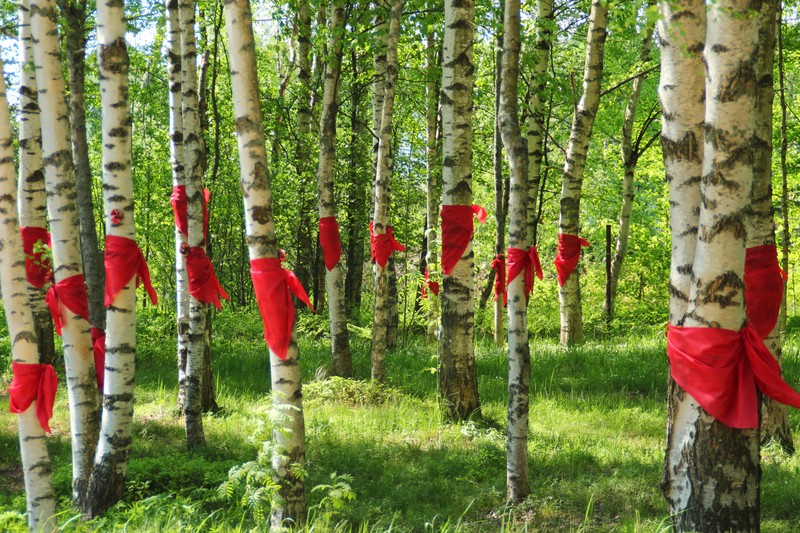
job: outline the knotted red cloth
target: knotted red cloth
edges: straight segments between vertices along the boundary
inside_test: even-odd
[[[58,378],[53,366],[46,364],[32,364],[12,362],[13,379],[8,389],[10,404],[10,413],[22,413],[28,409],[33,401],[37,401],[36,414],[41,426],[45,432],[50,433],[49,421],[53,415],[53,408],[58,382]]]
[[[494,300],[497,301],[499,296],[502,294],[503,298],[503,306],[507,305],[506,273],[506,263],[504,254],[500,253],[491,261],[491,268],[496,272],[494,286]]]
[[[83,318],[88,321],[89,311],[87,293],[83,274],[77,274],[63,279],[57,283],[52,284],[46,294],[46,303],[51,313],[53,319],[55,330],[58,335],[62,335],[62,328],[65,322],[61,312],[61,304],[74,314]]]
[[[202,247],[185,245],[181,250],[186,256],[186,264],[188,276],[188,286],[189,292],[194,298],[203,303],[209,304],[213,304],[217,309],[221,309],[220,297],[227,300],[229,299],[228,294],[220,284],[216,276],[213,265]]]
[[[543,278],[543,274],[537,250],[535,246],[530,246],[528,250],[510,247],[508,250],[508,281],[509,285],[524,269],[525,275],[525,293],[528,297],[532,290],[534,282],[534,273],[541,281]]]
[[[554,262],[557,272],[559,285],[563,286],[577,265],[580,257],[581,247],[589,247],[589,242],[582,238],[575,235],[567,234],[558,234],[558,251]]]
[[[136,287],[142,281],[153,305],[157,305],[157,295],[151,283],[148,266],[140,249],[134,240],[124,237],[109,235],[106,238],[106,247],[104,257],[104,261],[106,273],[104,303],[106,307],[110,306],[121,290],[136,276]]]
[[[174,186],[170,199],[173,209],[175,225],[184,236],[188,236],[188,202],[185,185]],[[210,200],[211,194],[209,190],[203,188],[203,202],[202,206],[203,214],[203,227],[204,239],[207,238],[209,215],[207,205]]]
[[[254,290],[264,327],[264,337],[269,348],[282,360],[286,359],[295,315],[295,311],[292,294],[296,296],[315,312],[307,294],[300,281],[292,271],[282,268],[280,258],[263,258],[250,260],[250,269]]]
[[[753,328],[762,338],[766,338],[772,331],[777,323],[787,274],[779,267],[776,248],[773,244],[747,248],[744,273],[746,312],[748,321]]]
[[[323,217],[319,219],[319,237],[321,246],[323,251],[324,261],[328,271],[332,271],[339,261],[342,253],[342,248],[340,239],[338,222],[335,216]]]
[[[475,204],[470,205],[443,205],[441,210],[442,228],[442,267],[445,275],[449,275],[462,256],[473,236],[473,216],[477,217],[480,223],[485,223],[487,214],[485,209]]]
[[[780,367],[752,325],[748,324],[740,331],[717,328],[679,327],[669,326],[667,333],[667,354],[670,361],[671,375],[680,386],[693,397],[704,410],[728,426],[735,428],[758,428],[759,404],[755,386],[764,394],[781,403],[800,409],[800,395],[780,377]]]
[[[98,387],[98,388],[102,393],[104,380],[105,358],[106,349],[105,348],[105,334],[104,330],[93,327],[90,330],[93,348],[93,357],[94,361]]]
[[[29,283],[36,288],[42,288],[46,283],[52,279],[52,270],[50,259],[41,252],[34,252],[35,244],[40,241],[45,245],[50,246],[51,242],[49,233],[46,228],[33,226],[22,226],[20,230],[25,258],[25,268],[26,278]]]
[[[421,288],[421,296],[423,299],[427,299],[427,289],[430,289],[434,295],[438,296],[440,291],[440,286],[438,282],[430,280],[429,270],[429,266],[426,265],[424,276],[424,282]]]
[[[391,254],[395,251],[405,251],[406,247],[400,243],[395,239],[392,226],[386,226],[385,234],[375,234],[372,220],[369,224],[370,240],[370,251],[372,260],[378,263],[381,267],[385,267]]]

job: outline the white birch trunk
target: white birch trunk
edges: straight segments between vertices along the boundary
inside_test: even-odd
[[[507,500],[519,504],[530,495],[528,456],[529,391],[531,367],[527,320],[527,296],[525,292],[525,273],[521,272],[508,286],[508,345],[509,367],[508,389],[507,484]],[[527,145],[520,132],[518,113],[518,87],[520,46],[520,0],[505,0],[504,27],[500,100],[500,130],[507,155],[511,177],[509,187],[509,247],[528,250],[528,211],[529,207]]]
[[[438,58],[435,34],[431,31],[426,37],[426,166],[426,217],[428,226],[426,230],[426,240],[427,246],[425,259],[430,278],[435,281],[441,277],[438,260],[439,249],[438,244],[439,216],[442,184],[440,166],[440,157],[438,129],[438,115],[439,93],[440,89],[438,81]],[[440,305],[439,296],[426,288],[429,301],[426,331],[426,339],[429,344],[435,342],[439,324],[439,309]]]
[[[582,96],[575,110],[565,161],[560,203],[559,232],[563,234],[580,235],[580,203],[584,171],[590,140],[599,103],[604,61],[604,50],[608,12],[607,3],[597,0],[593,0],[589,18]],[[577,267],[559,289],[561,324],[561,343],[567,345],[580,341],[583,337],[579,271]]]
[[[226,30],[228,39],[232,89],[244,200],[246,235],[251,260],[268,257],[275,258],[278,254],[272,210],[272,198],[258,83],[251,11],[248,0],[232,0],[225,3]],[[279,530],[287,518],[299,524],[304,523],[306,515],[304,484],[298,473],[303,468],[305,457],[305,436],[298,348],[293,332],[286,359],[282,360],[270,351],[273,409],[280,414],[273,436],[277,448],[272,463],[281,486],[281,501],[273,504],[271,518],[272,530]]]
[[[0,228],[0,283],[11,345],[12,362],[27,364],[39,364],[39,354],[33,316],[28,305],[23,253],[20,238],[15,201],[17,194],[15,176],[12,129],[2,62],[0,60],[0,211],[3,215]],[[52,481],[52,469],[46,442],[46,435],[36,415],[35,400],[26,411],[17,415],[21,455],[26,497],[29,531],[49,532],[58,530],[55,514],[56,503]],[[27,23],[21,18],[22,25]]]
[[[119,501],[124,493],[132,434],[136,345],[136,276],[134,276],[106,309],[106,350],[102,421],[95,461],[84,511],[88,516],[97,516]],[[106,235],[135,240],[134,205],[131,152],[131,122],[128,79],[129,61],[125,33],[124,2],[119,0],[99,0],[96,7],[97,11],[98,64],[102,113],[104,216],[106,223]],[[112,223],[111,211],[122,213],[118,223]]]
[[[392,174],[391,159],[391,145],[393,121],[393,111],[398,69],[397,54],[403,1],[399,0],[392,0],[386,54],[385,86],[384,86],[378,150],[376,163],[377,167],[374,190],[373,229],[375,235],[385,234],[389,221],[389,208],[390,204],[389,191]],[[372,345],[372,361],[371,376],[374,381],[384,382],[386,378],[385,360],[388,337],[388,323],[390,318],[389,301],[389,277],[388,268],[392,265],[391,258],[383,268],[377,261],[374,265],[375,281],[375,302]]]
[[[47,197],[47,207],[51,233],[54,279],[58,282],[68,277],[83,274],[78,230],[79,223],[75,201],[76,197],[65,90],[57,28],[57,10],[53,0],[30,1],[31,25],[39,100],[41,116],[49,118],[42,131],[42,149]],[[99,422],[99,401],[89,322],[71,312],[62,305],[61,310],[65,321],[62,333],[70,414],[73,471],[73,501],[79,505],[86,491],[97,441]]]
[[[472,146],[473,70],[474,2],[470,0],[445,0],[445,26],[443,46],[442,107],[443,153],[443,205],[471,205],[473,200],[472,191]],[[473,314],[474,258],[471,240],[450,275],[444,275],[441,293],[442,320],[439,350],[439,384],[447,418],[465,419],[473,415],[480,415],[474,348],[474,318]]]

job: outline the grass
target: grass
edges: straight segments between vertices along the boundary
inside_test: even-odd
[[[505,503],[506,355],[486,341],[479,341],[476,350],[483,418],[460,424],[444,423],[436,396],[435,349],[415,339],[391,353],[387,360],[388,382],[384,387],[369,383],[369,340],[355,335],[353,345],[357,381],[337,379],[314,381],[315,370],[330,363],[326,339],[301,337],[307,440],[307,483],[311,513],[309,531],[451,531],[656,532],[669,530],[666,506],[659,489],[663,457],[667,366],[661,333],[652,328],[643,335],[615,341],[592,341],[568,350],[543,340],[533,339],[529,447],[532,495],[523,505],[510,509]],[[68,505],[70,474],[66,395],[62,387],[58,396],[50,446],[64,531],[249,531],[260,527],[245,506],[217,498],[216,490],[233,466],[256,459],[257,448],[252,441],[269,414],[267,355],[258,314],[231,311],[218,315],[214,325],[214,362],[220,413],[204,417],[207,445],[190,453],[184,449],[182,420],[175,408],[177,383],[174,361],[174,336],[167,316],[150,310],[140,317],[139,351],[133,445],[126,499],[102,518],[83,524]],[[800,499],[800,460],[768,445],[763,452],[762,511],[764,532],[795,531],[799,526],[796,509]],[[26,531],[15,417],[5,412],[0,413],[0,531]],[[800,380],[797,338],[790,336],[785,352],[790,383]],[[356,498],[331,505],[331,481],[346,479]]]

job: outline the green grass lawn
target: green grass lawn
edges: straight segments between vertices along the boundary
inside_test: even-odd
[[[334,379],[314,382],[316,369],[329,363],[328,340],[307,337],[300,340],[307,438],[307,485],[312,516],[310,531],[668,531],[667,509],[659,490],[664,446],[667,367],[662,333],[656,327],[640,337],[589,342],[568,350],[547,341],[533,339],[529,453],[532,495],[524,505],[511,509],[505,505],[505,461],[506,353],[481,340],[476,349],[483,418],[460,424],[443,423],[436,392],[435,349],[415,339],[387,356],[388,383],[384,388],[369,384],[369,340],[354,336],[352,344],[358,381]],[[182,421],[175,408],[177,386],[173,326],[151,310],[140,317],[136,410],[127,497],[105,517],[84,525],[68,505],[71,472],[65,390],[59,390],[50,442],[56,490],[61,500],[61,521],[66,531],[259,531],[265,528],[254,512],[239,500],[225,500],[216,491],[232,467],[255,459],[264,427],[269,427],[269,367],[258,314],[226,311],[214,323],[214,363],[220,412],[204,418],[207,446],[189,454],[185,449]],[[800,526],[800,460],[768,445],[763,455],[762,512],[764,531],[796,531]],[[0,414],[0,531],[26,531],[15,417],[4,408]],[[799,383],[798,338],[790,336],[784,353],[789,382]],[[336,483],[347,482],[355,498],[340,497]],[[792,412],[793,428],[800,419]]]

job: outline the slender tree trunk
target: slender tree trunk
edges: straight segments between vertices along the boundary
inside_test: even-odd
[[[42,130],[42,150],[53,256],[54,279],[57,284],[72,276],[83,275],[78,230],[79,224],[75,199],[75,181],[70,142],[67,106],[64,97],[66,93],[58,44],[57,11],[53,0],[30,1],[31,33],[33,39],[36,76],[41,116],[48,117],[48,122]],[[97,441],[99,422],[99,401],[89,323],[62,305],[60,309],[65,321],[62,332],[70,415],[73,471],[73,502],[80,505],[88,483]]]
[[[278,258],[278,249],[272,211],[272,196],[257,72],[251,10],[248,0],[232,0],[225,3],[226,32],[229,44],[229,57],[242,186],[244,197],[245,224],[250,259]],[[305,436],[298,348],[293,330],[286,358],[282,360],[274,352],[270,351],[273,410],[280,415],[273,434],[276,450],[271,461],[280,485],[281,502],[273,505],[271,518],[272,530],[279,530],[288,518],[301,525],[306,517],[306,503],[302,473],[305,456]]]
[[[95,460],[84,509],[85,514],[92,517],[99,515],[123,498],[127,476],[128,459],[132,437],[136,343],[136,276],[133,277],[106,308],[106,354],[102,422]],[[98,45],[98,66],[102,112],[103,172],[104,208],[107,236],[135,240],[133,181],[131,161],[131,117],[129,99],[129,58],[125,40],[126,24],[124,14],[124,2],[106,2],[102,0],[97,3]]]
[[[443,205],[472,205],[472,149],[473,69],[474,2],[470,0],[456,1],[446,0],[445,5],[445,25],[443,47],[442,112],[443,144]],[[449,275],[444,275],[441,295],[442,307],[442,322],[439,349],[439,384],[447,418],[464,419],[480,413],[473,339],[474,331],[473,300],[474,274],[474,257],[471,239],[463,254]]]
[[[511,280],[508,286],[508,350],[509,355],[507,469],[507,500],[519,504],[530,495],[528,452],[529,391],[531,370],[530,351],[528,343],[526,278],[523,273]],[[527,233],[529,199],[527,177],[528,166],[527,155],[527,144],[521,135],[518,114],[518,87],[520,46],[520,0],[505,0],[499,125],[503,143],[506,149],[511,177],[510,184],[509,219],[509,247],[527,251],[529,243]]]
[[[336,152],[336,123],[338,112],[338,94],[342,55],[342,41],[346,20],[345,9],[341,0],[334,0],[330,14],[330,23],[329,60],[325,68],[320,139],[319,165],[317,173],[319,218],[336,217],[336,210],[334,190],[334,168]],[[352,357],[350,352],[344,294],[345,286],[345,268],[341,259],[330,269],[326,268],[326,281],[333,367],[333,374],[337,376],[351,377],[353,373]]]
[[[442,186],[440,152],[438,129],[439,123],[439,114],[440,68],[437,50],[436,35],[430,30],[426,37],[426,185],[426,216],[427,226],[425,235],[426,241],[425,262],[430,278],[438,282],[440,275],[438,260],[438,245],[439,215]],[[439,297],[430,290],[426,290],[429,301],[426,331],[426,342],[434,343],[439,325]]]
[[[788,146],[787,125],[787,111],[783,48],[783,4],[781,0],[779,7],[779,12],[777,26],[778,35],[779,71],[779,88],[781,115],[780,136],[781,134],[780,154],[781,176],[781,214],[782,218],[781,245],[781,266],[785,272],[789,272],[789,251],[791,243],[791,235],[789,223],[789,201],[787,159]],[[786,331],[787,315],[787,286],[785,283],[779,322],[779,328],[782,333]]]
[[[29,307],[24,266],[24,256],[20,242],[16,207],[17,190],[15,177],[12,128],[2,61],[0,61],[0,211],[3,215],[0,227],[0,288],[5,309],[13,364],[40,365],[40,359],[33,316]],[[44,431],[36,415],[37,405],[35,400],[26,410],[18,415],[19,438],[26,498],[29,531],[46,532],[59,530],[55,513],[56,502],[52,480],[52,469]],[[27,6],[20,6],[20,12],[26,11],[25,16],[20,18],[20,36],[27,33],[27,39],[23,44],[30,42],[27,12]]]
[[[23,227],[47,227],[45,183],[43,169],[40,119],[31,35],[29,1],[24,0],[19,4],[20,80],[19,104],[19,181],[17,201],[19,224]],[[41,363],[54,364],[56,356],[52,318],[45,302],[46,286],[38,288],[28,283],[27,287],[41,359]]]
[[[389,187],[392,172],[391,161],[392,120],[398,68],[397,53],[403,0],[392,0],[388,36],[387,40],[385,86],[382,99],[383,103],[380,121],[380,131],[374,194],[373,232],[376,236],[386,234],[389,223]],[[375,279],[375,304],[372,347],[372,379],[377,382],[384,382],[386,378],[385,360],[389,317],[389,303],[388,268],[392,263],[382,266],[376,261],[374,265]]]
[[[607,4],[598,0],[593,0],[589,18],[582,96],[575,110],[565,162],[561,195],[561,205],[559,221],[559,233],[564,234],[578,235],[580,231],[580,203],[585,163],[595,118],[599,105],[604,59],[604,50],[608,12]],[[567,345],[580,341],[583,337],[581,296],[579,272],[576,268],[559,289],[561,317],[561,343]]]
[[[502,116],[501,103],[503,88],[504,27],[498,29],[497,40],[497,48],[495,52],[495,107],[493,164],[494,174],[496,231],[495,254],[505,254],[505,238],[508,204],[504,201],[506,196],[505,190],[510,187],[503,175],[503,147],[506,141],[502,138],[501,125]],[[494,300],[493,333],[495,345],[500,346],[505,342],[505,318],[504,299],[499,297]],[[506,0],[501,0],[499,9],[500,24],[504,26]],[[491,269],[489,286],[493,286],[495,271]]]
[[[196,2],[192,0],[179,0],[178,9],[180,24],[181,48],[181,110],[183,130],[183,140],[182,151],[184,163],[187,201],[188,246],[205,248],[203,205],[203,154],[198,109],[195,31],[195,12]],[[188,349],[186,360],[184,412],[187,446],[191,448],[205,443],[203,426],[201,397],[205,346],[205,328],[207,305],[190,295],[189,306]]]
[[[633,133],[637,108],[645,76],[641,75],[633,80],[631,91],[628,97],[623,121],[621,145],[621,157],[624,170],[622,186],[622,200],[619,221],[619,227],[611,269],[607,297],[604,303],[604,314],[609,317],[614,317],[614,307],[622,266],[627,253],[629,235],[634,198],[634,176],[640,153],[638,143],[634,144]],[[639,63],[643,64],[649,59],[653,28],[646,20],[643,32]],[[654,5],[656,0],[650,0],[647,5]]]
[[[757,25],[749,0],[728,0],[709,5],[708,24],[703,33],[706,7],[700,2],[661,3],[663,23],[661,88],[665,126],[675,127],[680,120],[705,129],[701,171],[697,174],[676,173],[680,155],[693,163],[699,156],[685,157],[688,146],[675,143],[674,131],[664,131],[665,163],[672,181],[687,180],[694,189],[699,184],[700,206],[697,231],[693,236],[673,243],[673,249],[691,239],[696,242],[693,260],[673,266],[688,283],[688,291],[678,296],[676,287],[672,286],[672,298],[683,311],[672,323],[690,327],[740,329],[745,321],[742,295],[746,232],[745,219],[749,204],[753,172],[752,143],[754,134],[755,80],[755,61],[758,38]],[[733,429],[710,416],[673,382],[668,413],[668,442],[663,485],[674,527],[678,531],[759,531],[760,484],[759,442],[757,429]],[[705,73],[705,99],[682,100],[675,109],[672,98],[687,85],[699,90]],[[695,72],[680,71],[676,66],[695,66],[703,49],[705,68]],[[681,204],[687,200],[679,190],[671,199],[671,204]],[[699,107],[702,113],[689,115],[688,111]]]

